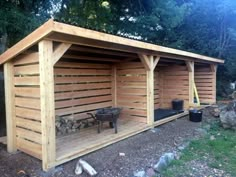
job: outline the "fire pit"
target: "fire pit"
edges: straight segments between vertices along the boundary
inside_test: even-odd
[[[97,110],[97,111],[94,116],[92,113],[87,113],[90,115],[98,122],[98,133],[100,133],[103,122],[109,122],[109,124],[111,128],[115,128],[115,133],[117,133],[117,120],[119,117],[121,110],[121,108],[105,108],[101,109]]]

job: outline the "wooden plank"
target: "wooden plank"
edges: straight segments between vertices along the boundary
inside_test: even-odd
[[[16,116],[29,119],[41,121],[41,115],[39,110],[35,110],[26,108],[15,107],[17,108],[15,108]]]
[[[41,127],[42,129],[41,124],[41,123],[37,121],[34,121],[21,118],[17,117],[16,118],[16,126],[19,127],[26,129],[29,129],[33,131],[41,133]]]
[[[71,46],[73,44],[62,43],[60,44],[56,47],[56,48],[53,53],[53,65],[55,65],[59,60]]]
[[[1,137],[0,138],[0,143],[5,144],[3,145],[7,145],[7,137],[5,136]]]
[[[123,81],[136,82],[145,82],[146,80],[146,76],[136,76],[132,75],[130,76],[117,76],[117,82]]]
[[[19,149],[24,152],[32,156],[41,160],[42,158],[42,145],[34,143],[30,141],[23,139],[19,137],[17,137],[17,145],[18,149]]]
[[[111,107],[112,105],[112,101],[107,102],[99,103],[98,103],[87,105],[80,106],[67,108],[61,109],[56,110],[56,115],[60,116],[65,115],[76,113],[83,112],[91,110],[94,110],[102,108]]]
[[[39,76],[32,76],[28,77],[30,76],[27,76],[23,77],[14,77],[14,84],[17,86],[38,86],[39,84]]]
[[[66,54],[61,57],[63,58],[70,59],[81,60],[85,60],[98,61],[113,62],[120,62],[123,60],[112,58],[106,58],[94,57],[79,55],[72,55]]]
[[[22,54],[16,57],[17,58],[13,61],[13,65],[15,66],[19,65],[23,65],[37,63],[39,62],[39,57],[38,59],[39,55],[38,57],[38,52],[34,52],[32,53],[26,54]]]
[[[111,77],[107,76],[95,76],[91,77],[91,76],[80,77],[76,77],[72,76],[73,77],[56,77],[55,79],[55,83],[57,84],[76,83],[91,82],[109,82],[111,81]]]
[[[33,109],[37,109],[40,110],[40,101],[39,99],[29,98],[20,97],[16,97],[15,100],[15,105],[19,107],[29,108]]]
[[[43,170],[47,170],[50,168],[48,164],[54,163],[56,158],[56,149],[55,116],[54,87],[53,64],[53,43],[52,41],[42,40],[39,44],[39,57],[40,79],[40,99],[41,113],[42,135],[42,162]]]
[[[15,109],[14,86],[14,71],[13,64],[12,62],[8,62],[4,64],[4,76],[5,94],[5,99],[6,115],[6,119],[7,137],[7,151],[11,153],[17,151],[16,142],[16,132],[15,113]]]
[[[139,75],[145,75],[146,73],[145,69],[141,68],[142,69],[138,68],[139,69],[136,68],[134,69],[128,69],[118,70],[117,73],[119,75],[136,74]]]
[[[14,75],[32,75],[39,74],[39,65],[37,64],[33,65],[20,66],[14,67]]]
[[[100,90],[94,90],[82,91],[66,92],[59,93],[55,93],[55,100],[69,99],[74,98],[79,98],[96,96],[107,95],[111,94],[111,89],[104,89]]]
[[[72,91],[84,90],[101,89],[106,89],[111,88],[111,83],[86,83],[82,84],[71,84],[59,85],[55,85],[55,92],[59,92]]]
[[[61,108],[73,106],[77,106],[82,105],[96,103],[101,102],[110,101],[112,100],[112,96],[110,95],[102,96],[98,95],[100,96],[94,97],[83,98],[70,100],[56,101],[55,103],[55,107],[56,109]]]
[[[33,131],[18,127],[16,127],[16,133],[17,137],[24,139],[26,139],[39,144],[42,144],[42,137],[40,133],[33,132]]]
[[[58,62],[53,66],[57,68],[57,67],[64,68],[76,68],[93,69],[93,68],[100,69],[111,69],[111,65],[107,64],[101,64],[93,63],[89,63],[73,62],[62,62],[60,61]]]
[[[36,87],[15,87],[15,95],[18,96],[28,97],[35,98],[39,98],[40,94],[40,88]]]
[[[73,75],[87,76],[85,75],[90,76],[95,76],[93,75],[97,76],[102,75],[104,76],[107,75],[111,75],[111,70],[103,69],[67,69],[55,68],[54,70],[54,74],[57,75],[68,75],[75,76]]]

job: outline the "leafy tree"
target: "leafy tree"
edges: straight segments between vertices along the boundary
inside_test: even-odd
[[[50,8],[52,8],[52,1],[44,0],[1,0],[0,3],[0,25],[1,23],[0,30],[0,53],[6,50],[6,49],[14,44],[32,31],[37,27],[50,16]]]

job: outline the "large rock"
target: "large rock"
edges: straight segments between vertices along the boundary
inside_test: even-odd
[[[220,114],[221,111],[218,105],[213,105],[209,108],[208,109],[209,111],[212,116],[217,118],[218,116],[219,118]]]
[[[220,114],[220,120],[223,127],[223,128],[228,129],[232,129],[236,130],[236,101],[234,101],[230,103],[229,102],[228,106],[223,109]]]
[[[174,159],[174,154],[172,153],[166,153],[162,156],[161,156],[157,164],[155,166],[154,164],[154,169],[159,172],[161,172],[167,168]]]

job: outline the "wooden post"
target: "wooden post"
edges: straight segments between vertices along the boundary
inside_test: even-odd
[[[156,65],[157,65],[160,58],[160,57],[149,56],[141,54],[139,54],[139,57],[144,66],[146,70],[147,86],[147,124],[149,125],[153,125],[154,123],[154,72]]]
[[[154,69],[153,71],[154,65],[154,58],[153,56],[149,56],[149,65],[151,69],[146,71],[147,73],[147,124],[149,125],[153,125],[154,121]]]
[[[213,84],[212,88],[213,96],[213,101],[214,99],[213,103],[216,103],[216,80],[217,68],[217,64],[210,64],[210,68],[212,73],[213,73],[213,79],[212,84]]]
[[[117,107],[117,69],[115,64],[113,64],[112,67],[112,97],[113,107]]]
[[[40,91],[41,113],[42,135],[42,156],[43,170],[47,171],[47,170],[53,166],[52,164],[55,162],[56,156],[56,146],[55,123],[55,111],[54,88],[54,80],[53,63],[54,65],[53,56],[53,41],[44,40],[40,42],[39,43],[39,57],[40,79]]]
[[[12,62],[8,62],[4,64],[4,74],[5,92],[5,98],[6,114],[6,118],[7,136],[7,151],[10,153],[12,153],[17,151],[16,142],[16,130],[15,111],[15,104],[14,85],[14,79],[13,64]]]
[[[194,62],[192,61],[186,61],[186,65],[188,69],[189,73],[189,107],[193,106],[194,104],[194,81],[195,83],[194,78]]]

